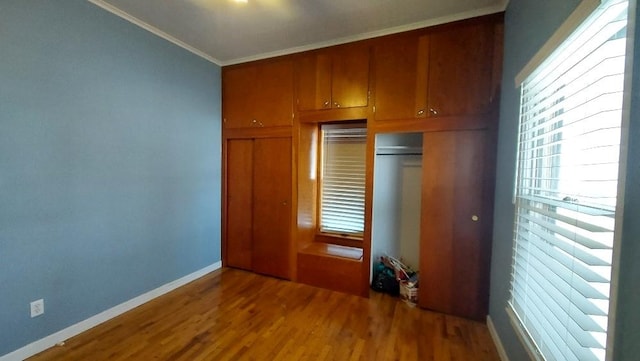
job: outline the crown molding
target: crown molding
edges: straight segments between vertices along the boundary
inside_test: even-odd
[[[117,7],[110,4],[103,0],[86,0],[91,3],[144,29],[178,46],[219,66],[225,66],[237,64],[279,56],[292,54],[337,45],[384,36],[452,22],[501,12],[505,11],[508,4],[509,0],[503,0],[499,4],[483,8],[413,23],[355,35],[296,47],[222,61],[193,46],[186,43],[124,11]]]
[[[208,54],[182,41],[159,29],[133,16],[117,7],[114,6],[102,0],[87,0],[91,3],[144,29],[198,56],[217,65],[222,66],[222,62]]]
[[[504,0],[501,4],[442,17],[384,29],[336,39],[317,43],[270,52],[224,61],[219,65],[224,66],[232,65],[284,55],[288,55],[301,52],[363,40],[414,30],[471,18],[498,13],[505,11],[508,0]]]

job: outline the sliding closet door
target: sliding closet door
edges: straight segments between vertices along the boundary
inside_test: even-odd
[[[253,268],[255,272],[266,274],[290,280],[290,250],[292,174],[291,157],[291,138],[264,138],[254,140],[254,184],[253,253]]]
[[[421,220],[420,273],[419,303],[422,307],[446,313],[481,320],[485,319],[487,312],[490,240],[484,227],[490,227],[491,216],[483,208],[483,197],[486,193],[485,166],[486,144],[486,131],[480,130],[429,132],[424,134],[423,143],[422,211]]]
[[[252,271],[252,214],[253,202],[252,198],[253,186],[253,139],[233,139],[227,141],[227,163],[226,185],[227,193],[226,244],[227,266],[235,267]]]

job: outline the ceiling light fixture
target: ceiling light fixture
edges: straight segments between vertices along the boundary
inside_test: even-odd
[[[249,1],[247,0],[233,0],[237,3],[246,3]]]

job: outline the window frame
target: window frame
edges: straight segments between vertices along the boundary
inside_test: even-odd
[[[617,289],[619,266],[621,234],[624,203],[624,195],[627,160],[628,126],[630,109],[631,69],[633,69],[633,30],[635,26],[635,4],[634,0],[628,0],[627,30],[622,101],[620,125],[620,138],[617,181],[617,201],[615,207],[615,227],[613,231],[613,235],[610,280],[610,289],[608,301],[607,336],[605,347],[605,360],[609,361],[613,360],[613,350],[616,313]],[[607,0],[584,0],[578,6],[574,12],[516,77],[516,88],[522,90],[521,84],[542,65],[547,59],[588,18],[598,9],[601,3],[607,3]],[[526,330],[520,317],[512,307],[513,296],[509,295],[506,312],[518,336],[532,360],[545,360],[539,353],[535,343]],[[514,221],[518,216],[518,209],[516,203],[520,165],[520,138],[521,130],[519,125],[516,139],[518,143],[514,176],[513,202],[514,206]],[[510,277],[510,292],[512,292],[514,276]],[[515,228],[512,249],[515,253],[516,242],[515,237]],[[522,94],[519,101],[522,102]],[[514,272],[512,264],[511,272]]]
[[[368,136],[368,132],[366,120],[353,120],[355,121],[337,122],[324,122],[318,124],[317,141],[318,145],[317,150],[317,159],[318,159],[316,172],[317,176],[317,191],[316,210],[317,218],[315,234],[315,241],[350,246],[361,247],[364,239],[364,234],[366,226],[366,220],[365,216],[366,208],[366,151]],[[365,196],[363,200],[363,209],[362,213],[363,221],[363,230],[359,233],[348,233],[332,232],[323,230],[322,225],[323,194],[322,192],[324,184],[323,174],[324,158],[324,129],[360,129],[364,130],[365,134],[363,145],[364,149],[363,159],[365,160],[364,169],[364,179],[363,190],[365,190]]]

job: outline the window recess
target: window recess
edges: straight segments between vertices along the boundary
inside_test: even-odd
[[[344,125],[322,124],[320,134],[320,179],[319,186],[320,190],[319,205],[320,213],[319,233],[329,235],[349,238],[362,239],[364,227],[366,144],[367,133],[365,124],[352,124]]]
[[[560,360],[601,361],[607,358],[607,337],[616,214],[618,199],[618,179],[625,76],[625,58],[628,0],[604,0],[558,48],[549,55],[521,84],[521,106],[515,192],[515,215],[513,261],[509,313],[539,360]]]

